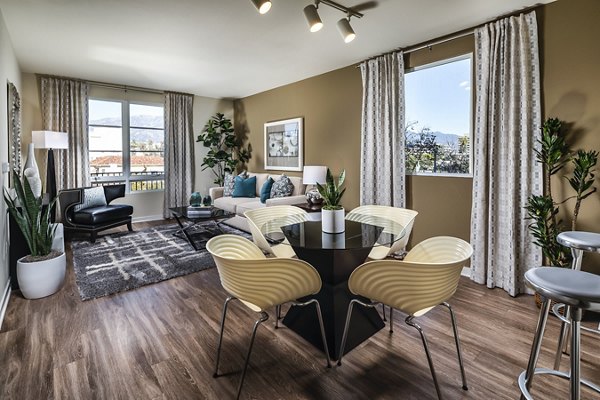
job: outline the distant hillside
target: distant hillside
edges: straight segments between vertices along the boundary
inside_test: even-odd
[[[434,131],[436,132],[429,132],[434,135],[436,139],[436,144],[440,145],[453,146],[457,146],[459,143],[459,139],[461,136],[453,134],[443,133],[444,132]],[[420,132],[410,131],[407,134],[407,140],[410,142],[416,140]]]
[[[164,132],[150,129],[136,128],[132,128],[131,133],[131,141],[146,142],[150,140],[155,143],[164,143]],[[141,116],[132,116],[131,126],[160,126],[163,124],[162,117],[158,116],[143,115]],[[90,124],[111,126],[118,126],[122,123],[120,118],[103,118],[96,120],[90,120]]]

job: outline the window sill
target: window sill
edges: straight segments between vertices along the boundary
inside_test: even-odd
[[[467,178],[472,179],[474,175],[470,174],[466,174],[446,173],[435,173],[422,172],[418,173],[406,173],[406,176],[430,177],[456,178]]]

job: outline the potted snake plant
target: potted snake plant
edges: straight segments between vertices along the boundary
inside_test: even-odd
[[[328,167],[326,177],[326,182],[324,186],[318,183],[317,186],[319,193],[323,199],[322,216],[322,231],[326,233],[340,233],[345,231],[345,214],[344,209],[340,204],[341,199],[346,189],[347,188],[341,189],[345,179],[345,170],[342,170],[336,182],[329,168]]]
[[[17,278],[21,292],[26,299],[35,299],[45,297],[57,292],[63,284],[66,270],[66,258],[64,252],[53,250],[53,243],[57,224],[52,224],[50,217],[56,198],[51,200],[50,204],[43,206],[41,197],[36,197],[33,192],[28,179],[20,180],[17,171],[12,171],[15,193],[13,198],[5,188],[4,197],[8,211],[21,230],[31,254],[20,258],[17,262]]]

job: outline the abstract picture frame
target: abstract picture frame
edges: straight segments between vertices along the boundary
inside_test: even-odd
[[[303,167],[303,117],[288,119],[264,123],[264,170],[270,170],[293,171],[302,171]]]

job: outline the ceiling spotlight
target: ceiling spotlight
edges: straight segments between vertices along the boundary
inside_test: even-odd
[[[324,26],[321,20],[317,10],[319,1],[315,1],[315,5],[309,5],[304,8],[304,13],[311,32],[317,32]]]
[[[345,43],[349,43],[355,39],[356,35],[350,24],[350,17],[346,18],[343,18],[339,20],[337,24],[339,32],[344,40]]]
[[[251,0],[255,7],[256,7],[260,14],[266,14],[270,9],[272,4],[270,0]]]

